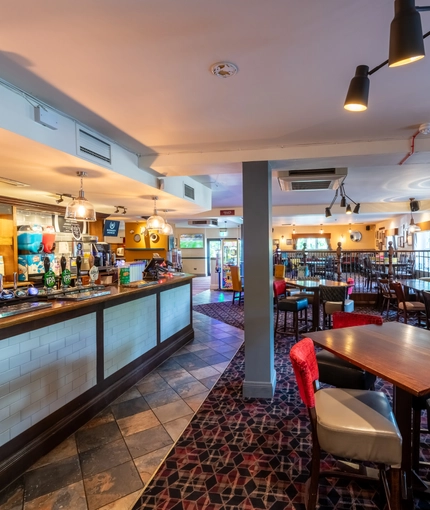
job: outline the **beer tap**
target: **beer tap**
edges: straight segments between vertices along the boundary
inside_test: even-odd
[[[61,285],[64,291],[66,289],[70,286],[71,280],[71,275],[70,270],[67,269],[67,262],[66,258],[63,254],[60,260],[61,274]]]
[[[77,255],[76,260],[77,276],[76,285],[78,286],[82,286],[81,273],[81,269],[82,259],[81,255]]]

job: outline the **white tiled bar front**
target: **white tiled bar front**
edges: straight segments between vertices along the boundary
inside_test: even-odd
[[[159,285],[138,289],[112,288],[112,295],[75,303],[56,301],[52,308],[25,315],[0,319],[0,486],[5,486],[15,479],[40,457],[56,446],[178,349],[193,338],[191,306],[191,274],[180,277],[162,280]]]

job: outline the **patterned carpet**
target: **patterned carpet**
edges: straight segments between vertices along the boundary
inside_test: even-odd
[[[300,400],[288,355],[293,338],[276,339],[275,346],[275,363],[277,374],[277,385],[274,397],[271,401],[263,399],[243,399],[242,394],[242,383],[244,376],[244,345],[240,349],[172,450],[136,504],[133,510],[225,510],[250,509],[279,510],[290,509],[305,510],[304,499],[305,483],[309,477],[311,446],[310,426],[307,412]],[[378,485],[367,482],[359,482],[333,478],[321,481],[319,493],[319,509],[345,510],[353,508],[357,510],[384,508],[384,499],[380,497]],[[391,396],[392,386],[379,380],[376,387]],[[327,455],[322,457],[323,468],[334,467],[333,457]],[[430,509],[430,505],[427,501],[415,499],[415,509]],[[430,454],[430,448],[425,444],[422,451],[427,458]],[[216,305],[222,310],[230,307]]]

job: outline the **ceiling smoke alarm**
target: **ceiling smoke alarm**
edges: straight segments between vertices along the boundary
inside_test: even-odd
[[[429,135],[430,133],[430,123],[424,123],[419,126],[419,132],[424,135]]]
[[[226,62],[218,62],[220,63],[213,64],[211,67],[211,72],[216,76],[223,78],[227,78],[235,75],[238,71],[238,70],[237,66],[232,63]]]

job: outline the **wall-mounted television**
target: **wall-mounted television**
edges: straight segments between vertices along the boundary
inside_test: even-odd
[[[180,237],[179,243],[179,247],[182,249],[187,249],[204,248],[204,235],[202,234],[181,234]]]

